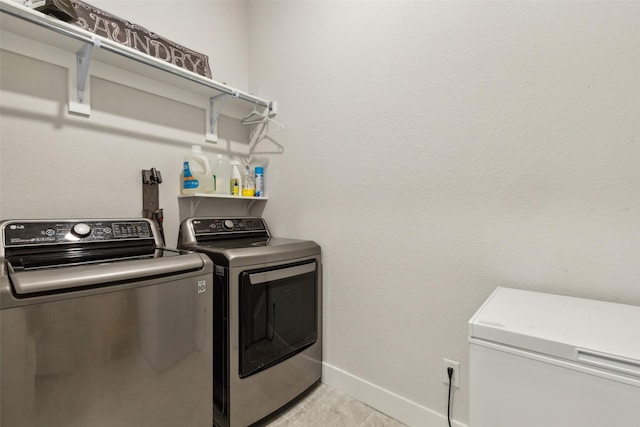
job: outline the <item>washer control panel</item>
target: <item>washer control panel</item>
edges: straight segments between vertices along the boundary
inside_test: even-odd
[[[263,219],[256,217],[254,218],[198,218],[192,220],[193,231],[196,236],[204,235],[232,233],[242,233],[242,232],[250,234],[255,232],[262,233],[266,233],[267,229]]]
[[[84,242],[146,239],[154,238],[150,224],[145,221],[82,220],[80,221],[9,221],[3,224],[3,237],[5,246],[16,246]]]

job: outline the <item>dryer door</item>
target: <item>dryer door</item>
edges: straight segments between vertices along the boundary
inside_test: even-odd
[[[270,268],[242,272],[240,276],[240,376],[244,378],[283,361],[317,341],[318,334],[317,316],[318,304],[317,297],[318,275],[318,265],[314,259],[306,262],[289,264]]]

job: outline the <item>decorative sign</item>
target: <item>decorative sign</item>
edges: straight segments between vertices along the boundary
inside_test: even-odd
[[[74,21],[78,18],[73,5],[70,0],[39,0],[37,1],[32,1],[29,5],[40,12],[54,16],[59,19],[68,22]],[[24,3],[28,5],[28,2]]]
[[[117,17],[79,0],[70,0],[78,19],[70,22],[88,31],[141,52],[145,54],[162,60],[205,77],[212,78],[207,56],[189,49],[174,42],[164,38],[142,27]],[[59,17],[63,13],[70,15],[68,11],[57,13],[55,9],[70,1],[47,0],[46,8],[34,6],[38,10]]]

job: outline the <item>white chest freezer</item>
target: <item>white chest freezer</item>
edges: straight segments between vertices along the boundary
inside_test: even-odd
[[[470,427],[619,427],[640,426],[640,307],[498,287],[469,321],[470,363]]]

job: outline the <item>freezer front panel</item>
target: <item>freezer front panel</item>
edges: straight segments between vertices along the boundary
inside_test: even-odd
[[[472,342],[470,346],[470,425],[474,427],[566,427],[570,426],[591,427],[621,427],[640,425],[640,381],[635,381],[630,377],[621,382],[619,376],[576,363],[546,356],[522,351],[503,346]]]

